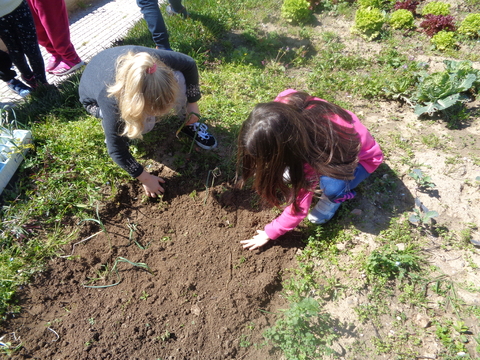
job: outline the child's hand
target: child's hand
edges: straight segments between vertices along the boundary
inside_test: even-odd
[[[257,230],[258,234],[253,237],[252,239],[240,241],[240,243],[244,244],[243,247],[245,249],[254,250],[266,244],[270,239],[267,235],[265,231],[261,230]]]
[[[145,171],[143,171],[143,172],[137,179],[142,182],[146,195],[154,198],[164,192],[164,188],[159,184],[161,183],[165,183],[165,181],[161,178],[157,176],[151,174]]]

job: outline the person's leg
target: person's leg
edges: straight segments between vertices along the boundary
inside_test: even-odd
[[[31,89],[19,80],[15,78],[17,74],[12,68],[12,62],[9,56],[6,52],[0,50],[0,80],[6,82],[8,87],[13,91],[22,97],[24,97],[30,94]]]
[[[5,81],[3,82],[8,82],[13,79],[14,79],[17,74],[16,73],[12,68],[13,65],[9,55],[5,52],[1,50],[0,51],[0,80]]]
[[[214,136],[209,133],[207,125],[199,122],[197,122],[184,126],[181,131],[186,135],[193,139],[199,147],[208,150],[215,148],[217,146],[217,142]],[[174,74],[179,85],[179,93],[174,108],[175,112],[183,124],[185,124],[187,119],[186,109],[187,101],[187,89],[185,79],[182,73],[178,71],[174,71]]]
[[[318,224],[322,224],[330,220],[343,202],[347,200],[352,199],[355,195],[354,189],[364,180],[370,175],[360,163],[354,173],[354,179],[350,180],[340,180],[325,176],[320,176],[320,187],[322,191],[322,195],[315,207],[311,211],[308,216],[308,219],[313,223]]]
[[[172,8],[175,12],[180,13],[184,8],[181,0],[169,0],[169,2]]]
[[[171,50],[169,41],[169,37],[165,23],[156,0],[136,0],[137,4],[140,8],[142,14],[147,24],[148,28],[152,35],[153,40],[155,43],[158,49]]]
[[[354,179],[346,181],[332,178],[325,176],[320,176],[320,187],[323,193],[330,201],[335,202],[341,202],[345,201],[344,198],[349,196],[348,194],[352,192],[351,190],[355,189],[358,185],[370,175],[360,163],[355,170],[354,175]]]
[[[65,62],[70,65],[79,63],[81,60],[71,42],[68,16],[64,0],[28,0],[37,29],[38,41],[51,55]]]
[[[180,15],[184,18],[188,18],[190,16],[189,15],[186,9],[182,4],[182,0],[169,0],[169,4],[166,9],[167,13],[170,15],[176,15],[174,14]]]
[[[28,59],[32,72],[33,70],[34,79],[30,78],[19,68],[28,84],[35,87],[37,82],[45,84],[47,83],[43,58],[40,50],[33,20],[30,9],[24,0],[21,5],[10,14],[14,14],[15,23],[22,25],[16,27],[17,37],[21,43],[23,52]],[[18,67],[12,55],[12,59],[18,69]]]
[[[0,18],[0,36],[8,50],[10,58],[20,72],[22,76],[29,79],[33,77],[33,73],[27,61],[26,60],[22,42],[17,31],[18,27],[27,26],[27,24],[23,24],[17,17],[20,10],[20,6],[10,13]]]

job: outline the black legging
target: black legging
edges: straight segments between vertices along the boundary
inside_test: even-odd
[[[0,80],[7,82],[8,82],[13,79],[17,75],[15,71],[12,69],[12,62],[8,54],[9,53],[3,52],[5,51],[0,50]]]
[[[0,37],[5,44],[9,52],[10,57],[12,61],[18,69],[25,80],[30,80],[42,83],[47,83],[44,63],[39,46],[34,23],[28,4],[24,1],[12,12],[0,18]]]

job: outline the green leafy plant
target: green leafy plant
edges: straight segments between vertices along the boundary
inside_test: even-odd
[[[322,313],[318,303],[314,298],[307,297],[296,303],[292,303],[289,309],[284,310],[283,318],[278,320],[272,328],[267,329],[264,333],[265,338],[282,349],[287,359],[316,359],[324,355],[332,355],[336,352],[329,347],[333,341],[338,337],[334,330],[334,323],[328,313]]]
[[[281,16],[289,22],[295,23],[299,23],[301,24],[310,21],[312,15],[312,11],[310,9],[310,3],[305,0],[284,0],[281,9]]]
[[[453,49],[457,46],[456,41],[455,33],[454,32],[442,30],[443,31],[440,31],[432,37],[431,41],[437,50],[441,50],[443,51],[449,49]]]
[[[390,26],[395,29],[410,29],[414,27],[414,18],[413,13],[408,10],[404,9],[400,9],[395,11],[391,14],[389,21]]]
[[[474,14],[468,14],[462,22],[459,28],[458,29],[458,33],[467,35],[468,36],[473,38],[480,37],[480,13],[476,13]]]
[[[432,221],[432,219],[438,216],[438,213],[435,211],[431,211],[423,212],[415,207],[414,211],[414,215],[413,213],[409,218],[410,222],[415,224],[419,223],[423,225],[430,225]]]
[[[445,60],[446,70],[442,72],[438,72],[431,74],[425,73],[420,76],[418,83],[416,92],[413,96],[413,102],[416,103],[415,112],[418,116],[425,114],[431,115],[438,111],[442,111],[459,103],[465,102],[470,97],[465,93],[473,88],[474,90],[479,88],[480,83],[480,71],[473,69],[471,62],[467,61],[456,62],[456,61]]]
[[[380,9],[382,5],[382,0],[358,0],[357,3],[360,8],[378,8]]]
[[[420,268],[420,262],[421,258],[419,257],[418,252],[413,246],[407,246],[403,251],[394,246],[388,244],[380,248],[373,251],[368,257],[364,267],[368,276],[373,277],[378,277],[388,279],[392,279],[397,278],[401,279],[406,276],[407,273],[411,271],[418,271]]]
[[[450,14],[450,4],[442,2],[434,1],[432,1],[424,6],[422,10],[422,15],[424,16],[428,14],[439,15],[445,15],[445,16]]]
[[[352,33],[357,34],[361,36],[365,39],[369,41],[373,40],[379,36],[383,26],[386,20],[384,13],[380,10],[376,8],[361,8],[356,11],[354,25],[351,29]]]
[[[419,189],[423,189],[434,188],[435,184],[432,182],[431,177],[427,175],[419,169],[414,169],[413,171],[409,173],[409,177],[410,175],[415,181]]]

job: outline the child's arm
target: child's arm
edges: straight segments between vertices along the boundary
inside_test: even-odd
[[[289,205],[282,213],[282,214],[270,223],[265,226],[265,230],[257,230],[257,234],[252,239],[240,241],[244,249],[254,250],[268,243],[269,240],[275,240],[280,236],[293,229],[307,216],[313,197],[313,193],[314,192],[302,189],[299,194],[297,201],[299,208],[298,212],[294,211],[293,205]]]

